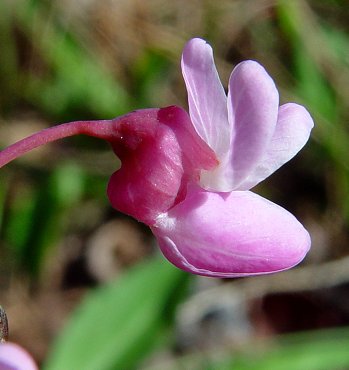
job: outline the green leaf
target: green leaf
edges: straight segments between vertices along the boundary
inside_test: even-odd
[[[315,370],[324,370],[347,369],[349,365],[349,333],[348,328],[326,330],[285,336],[274,349],[262,356],[250,353],[249,355],[239,361],[234,360],[231,364],[235,363],[234,369],[239,370],[296,370],[300,369]]]
[[[122,277],[106,286],[97,289],[90,294],[77,310],[57,342],[52,353],[45,366],[44,370],[96,370],[127,369],[137,364],[157,338],[168,318],[167,310],[170,301],[173,305],[173,296],[178,288],[184,281],[188,275],[172,266],[162,258],[154,258],[130,270]]]

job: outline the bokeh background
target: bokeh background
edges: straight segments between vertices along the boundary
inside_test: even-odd
[[[0,0],[0,147],[4,147],[33,132],[60,122],[88,119],[108,119],[137,108],[165,106],[175,104],[187,107],[185,89],[180,70],[180,55],[185,42],[192,37],[203,37],[213,46],[218,69],[225,87],[234,64],[246,59],[255,59],[262,63],[278,85],[282,102],[294,101],[307,106],[316,123],[311,140],[298,156],[258,187],[256,191],[293,212],[312,234],[312,249],[303,263],[295,269],[274,275],[233,280],[212,279],[192,276],[174,268],[160,255],[153,237],[146,227],[112,209],[104,193],[108,178],[120,164],[104,142],[85,137],[71,138],[39,149],[17,160],[0,171],[0,303],[8,313],[11,339],[29,350],[45,370],[174,369],[308,369],[349,369],[349,3],[345,0],[191,0],[73,0]]]

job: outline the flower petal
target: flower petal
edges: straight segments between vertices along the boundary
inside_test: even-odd
[[[229,83],[228,104],[228,116],[233,128],[232,137],[230,158],[228,164],[232,168],[227,172],[233,171],[233,175],[231,179],[231,189],[237,189],[250,172],[254,170],[266,152],[276,126],[278,111],[279,97],[278,92],[273,81],[262,66],[254,61],[245,61],[236,66],[231,75]]]
[[[187,43],[183,51],[181,64],[182,72],[185,82],[188,94],[189,110],[190,116],[196,130],[201,137],[215,152],[218,158],[221,159],[222,155],[227,152],[230,144],[231,129],[228,122],[226,102],[226,95],[214,63],[212,48],[203,40],[198,38],[194,38]]]
[[[310,115],[304,107],[300,105],[292,103],[288,103],[280,106],[276,128],[269,146],[268,149],[260,163],[250,175],[239,186],[239,190],[246,190],[253,187],[270,175],[296,155],[309,139],[310,133],[314,125],[314,123]]]
[[[261,274],[279,271],[292,267],[302,260],[310,247],[310,238],[308,233],[292,214],[281,207],[249,191],[236,191],[229,193],[212,193],[196,188],[188,190],[186,199],[166,213],[161,215],[152,229],[165,256],[177,267],[196,274],[218,277],[232,277]]]
[[[38,370],[38,369],[30,355],[22,348],[16,344],[8,342],[0,344],[0,369],[3,370]]]

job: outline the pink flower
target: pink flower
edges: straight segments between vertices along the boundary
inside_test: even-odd
[[[0,370],[39,370],[34,361],[28,353],[22,348],[18,345],[10,342],[0,343]]]
[[[286,104],[280,107],[277,89],[265,70],[257,62],[247,61],[239,64],[232,73],[227,97],[221,84],[214,64],[212,48],[200,39],[192,39],[185,47],[182,59],[182,69],[188,92],[190,118],[184,110],[175,106],[159,109],[148,109],[133,112],[109,121],[83,121],[67,123],[44,130],[8,147],[0,153],[0,167],[27,151],[45,143],[76,134],[86,134],[108,140],[122,163],[121,169],[113,174],[108,185],[108,196],[114,207],[151,226],[163,253],[174,265],[191,272],[214,277],[231,277],[274,272],[291,267],[302,260],[310,247],[310,237],[301,224],[286,210],[248,191],[293,157],[307,141],[313,124],[311,117],[303,107],[296,104]]]
[[[279,95],[274,83],[262,66],[253,61],[245,61],[236,66],[230,77],[228,95],[226,95],[214,64],[212,48],[202,39],[192,39],[186,44],[182,58],[182,70],[188,93],[190,118],[198,134],[214,151],[220,164],[211,170],[202,170],[198,186],[192,186],[183,201],[160,216],[152,228],[166,257],[173,263],[184,270],[203,275],[221,277],[232,277],[273,272],[289,268],[300,262],[310,248],[310,236],[294,216],[282,208],[262,198],[248,190],[262,181],[295,155],[308,140],[314,122],[304,107],[291,103],[279,106]]]

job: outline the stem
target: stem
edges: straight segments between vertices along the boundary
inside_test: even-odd
[[[0,152],[0,168],[13,160],[29,151],[47,143],[71,136],[82,134],[103,139],[110,141],[116,133],[115,128],[116,119],[112,120],[90,121],[78,121],[66,123],[42,130],[9,146]]]
[[[0,306],[0,343],[6,342],[8,339],[9,330],[8,329],[8,321],[6,313],[4,309]]]

